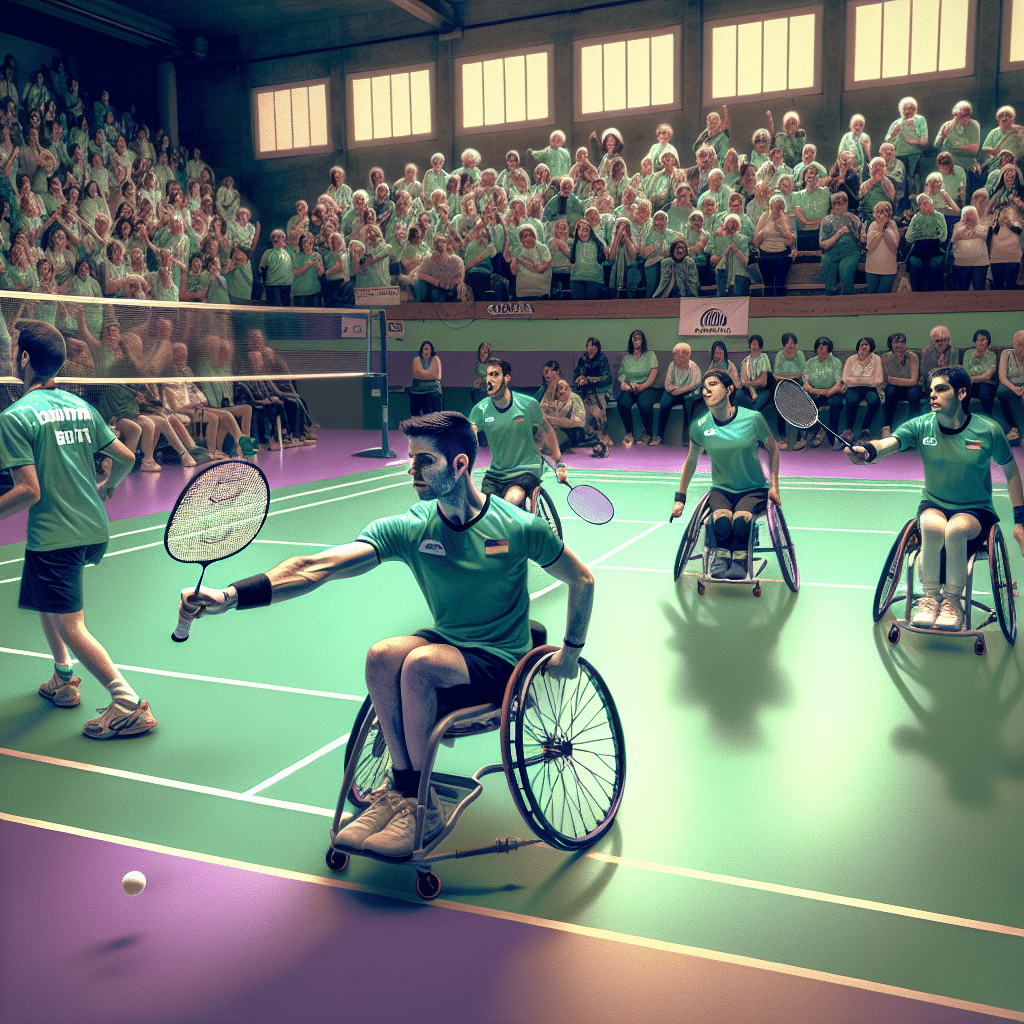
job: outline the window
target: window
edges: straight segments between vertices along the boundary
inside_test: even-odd
[[[1002,50],[1001,69],[1005,71],[1024,69],[1024,0],[1005,0],[1003,7],[1003,28],[1001,36],[1001,46]]]
[[[574,45],[575,87],[575,118],[580,121],[596,114],[633,113],[680,108],[680,26],[651,32],[578,40]]]
[[[455,63],[457,108],[460,112],[460,129],[468,133],[490,131],[500,127],[553,123],[554,118],[551,98],[553,91],[553,45],[516,53],[495,54],[457,59]]]
[[[257,159],[333,151],[330,111],[329,79],[319,79],[294,84],[254,89],[252,95]]]
[[[846,87],[850,89],[874,86],[883,81],[888,82],[970,76],[973,72],[974,28],[975,17],[974,0],[889,0],[885,2],[865,2],[854,0],[847,7],[847,54]]]
[[[815,93],[821,92],[821,26],[823,9],[819,6],[778,13],[769,18],[752,17],[704,22],[704,94],[716,101],[757,96],[767,98]]]
[[[348,96],[348,136],[350,148],[363,148],[383,141],[428,139],[435,138],[434,103],[434,64],[422,64],[408,67],[380,70],[346,76]]]

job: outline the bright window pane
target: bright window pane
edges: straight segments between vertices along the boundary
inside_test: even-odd
[[[1015,62],[1024,60],[1024,0],[1008,0],[1012,5],[1012,10],[1010,18],[1009,47],[1009,60]]]
[[[517,122],[526,120],[526,105],[527,87],[526,64],[524,56],[520,55],[504,59],[505,118],[509,122]]]
[[[580,57],[581,97],[581,109],[584,114],[603,111],[603,67],[602,46],[581,46]]]
[[[626,49],[625,42],[616,42],[603,45],[604,110],[621,110],[626,108],[626,85],[625,70]]]
[[[651,65],[649,39],[643,38],[627,40],[627,103],[630,108],[650,106],[650,98]]]
[[[737,25],[737,51],[735,76],[737,80],[738,95],[758,94],[767,90],[762,78],[762,24],[758,22]]]
[[[371,104],[373,120],[373,138],[389,138],[393,136],[392,129],[390,82],[390,76],[376,76],[371,79]]]
[[[815,31],[815,15],[809,14],[789,18],[789,89],[798,89],[812,88],[814,84],[814,71],[817,61]]]
[[[294,148],[308,148],[310,144],[309,137],[308,94],[307,88],[289,89],[290,94],[292,114],[293,142]]]
[[[674,36],[669,34],[651,38],[650,56],[651,66],[651,105],[671,104],[675,102],[674,73]]]
[[[937,68],[939,28],[939,0],[917,0],[913,5],[912,38],[910,65],[910,74],[935,72]]]
[[[392,136],[401,137],[412,134],[412,129],[410,113],[409,77],[407,73],[390,76],[392,123]]]
[[[788,70],[786,60],[789,51],[787,18],[765,20],[764,25],[764,49],[765,59],[763,63],[763,91],[768,92],[785,91],[788,86]]]
[[[274,94],[275,106],[276,150],[285,150],[293,148],[292,136],[290,90],[280,90]]]
[[[463,76],[463,123],[465,127],[479,127],[483,125],[483,94],[482,63],[467,63],[462,66]]]
[[[526,101],[525,118],[531,120],[545,120],[549,115],[548,80],[548,52],[528,54],[525,59]],[[507,83],[511,82],[511,78],[507,78]],[[509,90],[513,87],[509,83]]]
[[[882,30],[882,5],[878,4],[856,7],[854,74],[854,81],[867,81],[876,80],[881,77]]]
[[[412,73],[410,77],[410,97],[412,128],[412,134],[430,134],[432,129],[430,81],[430,70],[423,69]]]
[[[272,93],[259,93],[257,99],[258,129],[258,149],[260,153],[273,152],[276,148],[276,138],[274,104],[274,98]]]
[[[711,34],[712,44],[712,92],[715,97],[730,97],[738,94],[736,75],[737,26],[714,27]]]
[[[938,70],[943,71],[959,69],[966,65],[966,49],[968,26],[968,0],[944,0],[941,7],[942,16],[940,28],[940,41],[938,63]]]
[[[911,0],[894,0],[883,5],[882,69],[886,78],[906,76],[909,72],[910,46]]]
[[[309,102],[310,130],[311,146],[325,146],[329,144],[329,136],[327,122],[326,99],[326,86],[321,84],[312,87],[308,90]]]
[[[505,110],[504,63],[502,59],[483,61],[484,119],[485,126],[505,123]]]
[[[367,141],[373,138],[371,106],[371,96],[370,79],[353,80],[353,132],[355,141]]]

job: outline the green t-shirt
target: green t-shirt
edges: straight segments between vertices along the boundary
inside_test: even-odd
[[[45,551],[103,543],[109,539],[109,522],[97,490],[93,455],[113,442],[116,437],[94,407],[75,395],[52,388],[37,388],[24,395],[0,414],[0,467],[9,468],[34,465],[39,478],[41,499],[29,508],[26,550]]]
[[[371,522],[357,539],[372,546],[381,561],[402,560],[413,572],[434,618],[433,628],[447,640],[460,647],[479,648],[514,665],[531,647],[529,621],[528,560],[547,567],[561,556],[563,545],[544,520],[491,495],[478,517],[463,526],[448,522],[439,512],[436,501],[418,502],[405,514]],[[488,427],[489,443],[493,435]]]
[[[266,285],[270,287],[292,286],[294,280],[292,259],[290,250],[286,247],[281,249],[272,248],[268,250],[265,257],[267,270]]]
[[[1014,132],[1005,134],[1001,128],[997,127],[989,132],[980,149],[994,149],[998,146],[998,151],[1007,150],[1013,153],[1018,162],[1024,155],[1024,137]],[[979,150],[979,162],[984,163],[984,159]]]
[[[1006,437],[996,422],[982,415],[972,414],[958,432],[948,432],[938,424],[936,414],[930,413],[905,422],[893,432],[903,450],[916,448],[921,452],[925,478],[924,497],[944,508],[955,510],[986,509],[994,514],[990,460],[1003,467],[1014,460]]]
[[[650,349],[637,359],[633,355],[627,354],[620,363],[618,377],[620,383],[641,384],[646,381],[652,369],[657,370],[658,366],[656,353]]]
[[[820,221],[829,214],[831,195],[827,188],[820,186],[812,192],[805,189],[798,192],[793,196],[793,209],[799,207],[805,220],[810,221]],[[797,225],[800,230],[815,230],[813,229],[804,229],[797,219]]]
[[[534,436],[534,428],[543,428],[544,422],[543,413],[538,402],[529,396],[511,392],[511,403],[504,409],[499,409],[489,396],[474,406],[469,415],[470,422],[485,432],[491,453],[491,463],[486,475],[498,481],[507,480],[525,473],[541,476],[544,463],[536,447]]]
[[[305,296],[319,294],[321,289],[320,280],[316,272],[317,261],[322,263],[322,259],[315,251],[311,256],[296,250],[287,249],[291,256],[293,269],[297,270],[304,266],[312,259],[314,264],[297,277],[293,275],[292,296]]]
[[[784,353],[781,349],[776,355],[774,365],[774,374],[779,375],[801,375],[805,365],[805,357],[803,353],[798,350],[792,360],[786,358]]]
[[[742,407],[736,409],[734,417],[726,423],[719,423],[708,410],[695,418],[690,427],[690,441],[703,448],[712,459],[712,487],[735,495],[766,488],[768,484],[758,458],[757,441],[765,441],[770,434],[769,426],[761,413]]]
[[[819,390],[828,390],[842,379],[842,364],[839,358],[833,354],[829,354],[828,359],[823,362],[816,356],[806,361],[804,367],[804,375],[809,386]]]

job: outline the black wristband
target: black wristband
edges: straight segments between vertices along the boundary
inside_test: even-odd
[[[1024,505],[1020,506],[1014,506],[1013,510],[1014,522],[1015,525],[1024,525]]]
[[[677,491],[675,494],[675,502],[685,503],[686,497],[686,492],[681,491]]]
[[[870,442],[864,440],[860,446],[865,449],[866,453],[865,458],[865,462],[870,463],[876,459],[878,454],[876,447]]]
[[[236,607],[240,610],[248,608],[267,606],[271,604],[272,594],[272,584],[267,575],[260,574],[236,582],[231,585],[236,589],[237,599]]]
[[[576,643],[569,641],[566,637],[563,640],[563,646],[578,650],[584,648],[584,643]]]

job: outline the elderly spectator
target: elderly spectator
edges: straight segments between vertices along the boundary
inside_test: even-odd
[[[589,337],[586,343],[585,352],[577,362],[574,380],[575,388],[582,398],[588,417],[588,422],[592,424],[601,441],[609,448],[613,443],[607,432],[607,406],[612,393],[612,377],[607,357],[603,354],[600,340],[595,337]]]
[[[1008,440],[1017,442],[1024,434],[1024,329],[1013,334],[1012,347],[1004,349],[1000,356],[999,362],[997,395],[1006,422],[1012,426],[1007,435]]]
[[[846,386],[846,427],[842,436],[848,442],[853,442],[853,430],[860,403],[864,402],[866,406],[860,439],[865,440],[871,437],[871,424],[884,393],[884,373],[880,357],[875,352],[875,342],[871,337],[859,339],[855,354],[848,358],[843,368],[843,381]],[[833,447],[837,450],[844,446],[838,440]]]
[[[773,372],[776,380],[787,379],[802,381],[805,358],[798,348],[798,340],[795,334],[788,332],[781,337],[782,347],[775,357]],[[805,432],[798,431],[787,423],[781,414],[777,413],[779,434],[785,434],[785,440],[778,443],[783,450],[790,448],[801,450],[806,447]]]
[[[923,192],[918,198],[918,211],[912,218],[905,236],[906,243],[912,245],[906,261],[913,291],[937,290],[941,287],[944,256],[943,250],[947,237],[947,228],[945,218],[935,210],[932,197]]]
[[[690,345],[684,342],[679,342],[673,347],[672,360],[666,371],[661,398],[657,431],[650,443],[654,446],[662,444],[671,410],[678,405],[683,409],[683,445],[688,446],[688,430],[695,406],[702,400],[700,389],[703,374],[693,358]]]
[[[822,271],[826,294],[834,294],[839,284],[844,295],[853,295],[855,273],[860,260],[860,246],[863,230],[860,219],[848,210],[848,199],[845,192],[839,191],[831,196],[831,214],[824,218],[819,229],[819,241],[822,252]]]
[[[991,334],[986,330],[982,329],[975,332],[973,340],[974,350],[965,353],[963,359],[963,367],[971,379],[970,397],[979,399],[984,415],[992,417],[997,390],[997,362],[996,353],[991,350]]]
[[[889,201],[879,201],[874,208],[871,222],[868,227],[866,242],[865,272],[868,293],[891,292],[898,266],[897,257],[899,241],[899,231],[893,217],[893,207]]]
[[[981,132],[980,123],[973,119],[973,107],[967,100],[961,100],[952,109],[952,118],[944,123],[937,132],[934,145],[942,151],[951,153],[956,163],[966,172],[973,168],[977,158],[981,141]]]
[[[829,407],[829,428],[834,435],[838,430],[840,416],[844,400],[843,396],[842,365],[839,359],[833,353],[834,346],[832,340],[824,336],[818,338],[814,346],[815,358],[805,361],[802,377],[804,390],[813,398],[818,408]],[[818,447],[825,441],[827,436],[824,429],[819,429],[810,439],[811,447]]]
[[[540,401],[540,405],[547,423],[554,429],[558,442],[563,454],[571,453],[572,448],[583,445],[586,419],[586,411],[581,397],[574,393],[568,381],[560,377],[553,377]]]

